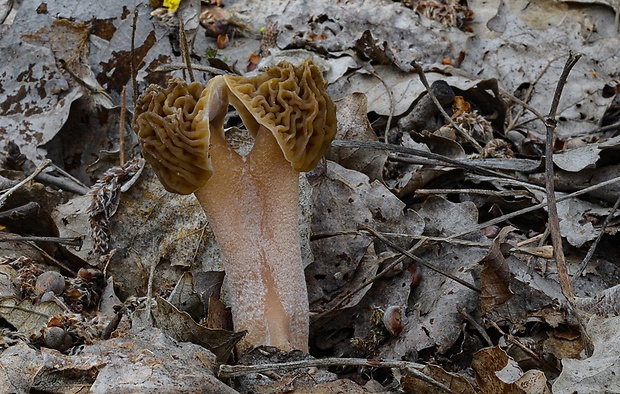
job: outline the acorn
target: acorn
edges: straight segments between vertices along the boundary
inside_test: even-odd
[[[46,292],[50,291],[57,295],[61,295],[65,289],[65,279],[63,275],[58,272],[54,271],[47,271],[39,275],[36,281],[35,286],[35,293],[37,296],[41,296]]]
[[[394,336],[398,336],[402,332],[403,328],[403,322],[402,318],[403,308],[402,306],[389,306],[385,311],[382,318],[382,322],[389,333]]]
[[[57,350],[63,352],[70,348],[72,346],[73,342],[70,335],[62,328],[54,326],[44,328],[43,335],[43,339],[46,347]]]

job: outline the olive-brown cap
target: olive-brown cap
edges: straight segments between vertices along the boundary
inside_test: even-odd
[[[208,127],[193,127],[192,122],[200,110],[195,106],[204,88],[202,84],[195,82],[189,85],[180,79],[176,78],[169,81],[168,87],[164,88],[156,85],[150,85],[145,92],[137,101],[132,125],[139,138],[141,149],[145,158],[153,167],[162,184],[168,191],[181,194],[189,194],[205,184],[212,174],[213,170],[208,154],[210,136]]]
[[[223,76],[230,91],[231,104],[236,108],[249,131],[255,135],[261,125],[271,131],[286,158],[297,171],[309,171],[313,169],[328,148],[336,133],[336,115],[335,106],[326,92],[327,85],[320,71],[309,59],[302,64],[296,67],[284,61],[275,67],[268,68],[266,72],[255,77],[233,76]]]

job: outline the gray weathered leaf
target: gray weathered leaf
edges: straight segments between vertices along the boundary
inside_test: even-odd
[[[604,392],[620,392],[620,381],[616,378],[620,373],[620,361],[619,357],[620,351],[620,332],[617,328],[620,323],[620,316],[607,317],[593,316],[587,324],[586,330],[593,342],[594,350],[592,356],[581,360],[573,359],[562,359],[562,372],[553,385],[554,393],[569,392],[589,393]]]
[[[370,141],[378,141],[377,137],[371,126],[367,116],[367,101],[366,96],[362,93],[353,93],[353,94],[336,101],[338,127],[336,139],[345,140]],[[380,150],[376,150],[353,148],[331,147],[326,154],[326,158],[336,162],[345,167],[351,169],[364,173],[372,180],[383,180],[383,168],[388,156],[387,152]]]
[[[6,298],[0,301],[0,316],[10,324],[27,337],[39,335],[42,328],[46,326],[50,319],[54,316],[62,314],[64,310],[54,302],[46,302],[37,304],[33,304],[29,299],[25,299],[19,302],[14,298]]]
[[[202,346],[208,349],[215,354],[218,360],[223,362],[228,359],[235,345],[245,334],[244,332],[238,333],[220,329],[211,329],[197,324],[187,312],[183,312],[179,310],[163,298],[158,297],[157,302],[157,306],[152,311],[155,321],[155,325],[165,333],[175,339],[182,342],[191,342]]]
[[[309,174],[309,180],[314,189],[313,196],[313,207],[314,211],[312,229],[315,239],[312,244],[315,261],[306,270],[310,299],[311,303],[322,304],[334,297],[337,293],[347,290],[353,275],[360,267],[360,263],[373,239],[365,234],[357,233],[358,226],[363,224],[376,228],[380,231],[398,232],[417,235],[423,231],[424,224],[416,213],[405,209],[404,203],[394,196],[384,185],[377,181],[370,183],[367,176],[356,171],[346,169],[335,163],[327,161],[327,170],[320,166]],[[385,250],[385,246],[375,242],[375,248],[378,253]],[[408,240],[400,242],[407,247]]]

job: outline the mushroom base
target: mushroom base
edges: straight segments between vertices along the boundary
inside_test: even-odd
[[[308,297],[301,255],[298,223],[299,174],[284,157],[277,143],[269,131],[260,127],[252,151],[245,157],[239,155],[228,145],[220,133],[212,133],[210,153],[215,172],[206,184],[194,193],[206,213],[222,253],[232,303],[231,307],[235,331],[247,330],[247,334],[238,346],[238,352],[244,353],[259,345],[270,345],[285,350],[299,349],[308,352],[309,318]]]

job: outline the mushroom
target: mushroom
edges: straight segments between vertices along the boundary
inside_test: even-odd
[[[167,191],[183,194],[194,193],[207,216],[222,254],[230,296],[233,321],[236,330],[246,330],[247,334],[236,349],[242,354],[259,345],[270,345],[286,350],[298,349],[308,352],[309,318],[308,298],[301,255],[298,225],[299,173],[313,169],[329,146],[336,133],[335,106],[325,91],[326,83],[317,67],[308,61],[297,67],[284,62],[255,77],[235,76],[215,76],[202,91],[199,83],[186,84],[178,79],[171,80],[167,89],[151,85],[137,103],[133,124],[145,158],[152,166]],[[223,126],[230,102],[255,140],[251,150],[245,157],[239,154],[226,142]]]

